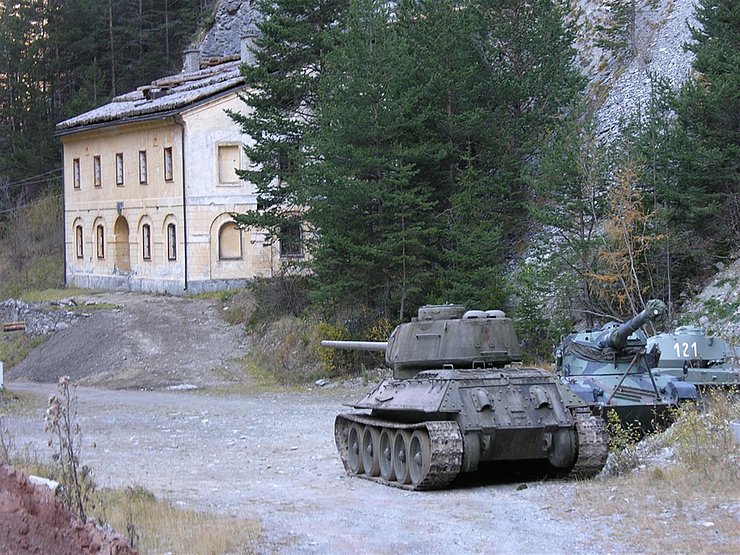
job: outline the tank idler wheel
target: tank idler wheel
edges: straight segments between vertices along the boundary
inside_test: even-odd
[[[380,434],[378,429],[372,426],[365,426],[362,435],[362,462],[364,471],[368,476],[375,477],[379,476],[380,460],[379,438]]]
[[[394,439],[394,434],[392,430],[384,427],[380,433],[379,444],[379,466],[380,476],[387,481],[393,481],[395,478],[395,473],[392,458]]]
[[[431,445],[429,436],[426,430],[417,429],[413,433],[409,444],[408,455],[408,465],[411,482],[416,486],[423,482],[429,473],[431,460]]]
[[[352,474],[361,474],[364,470],[362,456],[361,442],[363,427],[362,425],[356,423],[352,423],[349,428],[347,439],[348,441],[348,460],[349,469]]]
[[[393,466],[397,482],[401,484],[408,484],[411,480],[409,471],[408,450],[411,438],[411,434],[407,431],[403,430],[399,430],[396,434],[393,443],[393,451],[392,456]]]

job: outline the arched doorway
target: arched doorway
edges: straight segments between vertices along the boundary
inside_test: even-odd
[[[114,226],[115,244],[115,267],[120,272],[131,272],[129,236],[129,226],[126,219],[122,216],[118,216]]]

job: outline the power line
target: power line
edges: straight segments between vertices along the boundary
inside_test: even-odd
[[[36,203],[33,201],[25,204],[21,205],[11,208],[0,210],[0,215],[15,212],[24,208],[31,206]],[[63,195],[59,194],[61,195],[56,195],[48,198],[57,199],[61,199]]]
[[[13,182],[8,183],[5,187],[12,188],[48,182],[56,176],[55,174],[61,174],[63,168],[57,168],[34,176],[30,176],[26,178]],[[45,176],[49,176],[45,178]]]

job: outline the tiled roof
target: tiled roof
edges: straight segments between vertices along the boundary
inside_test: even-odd
[[[119,123],[129,119],[145,117],[179,110],[218,94],[244,85],[244,79],[239,70],[240,60],[223,63],[194,72],[177,74],[156,80],[150,85],[140,87],[136,90],[116,97],[107,104],[59,123],[56,127],[58,133],[63,134],[91,125]]]

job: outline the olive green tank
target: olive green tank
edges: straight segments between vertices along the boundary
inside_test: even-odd
[[[340,457],[348,474],[407,489],[418,490],[445,488],[460,474],[479,470],[486,462],[539,461],[546,469],[582,477],[592,477],[602,469],[606,461],[608,438],[604,421],[592,413],[592,408],[544,369],[520,367],[521,353],[512,322],[502,311],[465,310],[461,305],[430,305],[419,309],[417,318],[394,329],[387,342],[322,341],[322,345],[328,347],[385,351],[387,365],[393,370],[393,378],[382,381],[362,399],[352,405],[355,410],[336,416],[335,437]]]

